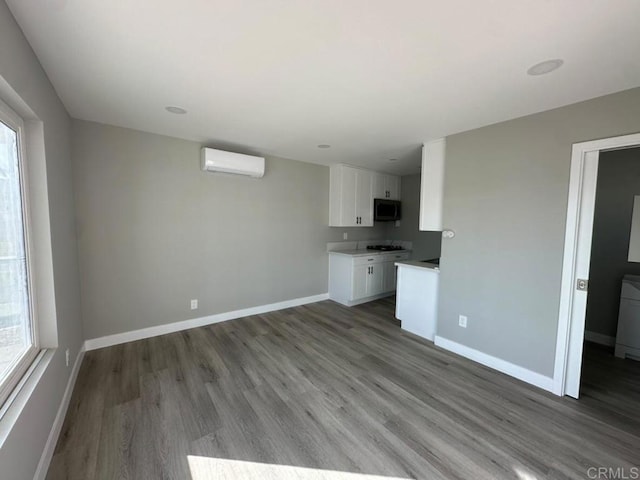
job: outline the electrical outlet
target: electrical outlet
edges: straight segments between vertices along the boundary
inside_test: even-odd
[[[343,240],[347,240],[348,238],[348,234],[349,233],[345,232],[343,234]]]
[[[70,353],[68,347],[65,351],[65,358],[66,366],[69,367],[70,363]]]
[[[463,328],[467,328],[467,320],[468,320],[467,316],[463,315],[459,315],[459,326]]]
[[[191,310],[196,310],[198,307],[198,300],[196,299],[192,299],[191,298],[190,305]]]

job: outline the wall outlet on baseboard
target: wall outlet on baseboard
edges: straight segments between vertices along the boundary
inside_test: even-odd
[[[463,328],[467,328],[467,320],[468,320],[467,316],[463,315],[459,315],[459,323],[458,321],[459,326]]]
[[[65,351],[65,358],[66,366],[69,367],[70,365],[70,353],[68,347]]]
[[[196,299],[191,299],[190,304],[190,306],[191,310],[195,310],[198,309],[198,300]]]
[[[348,238],[348,234],[349,233],[345,232],[343,234],[343,240],[347,240]]]

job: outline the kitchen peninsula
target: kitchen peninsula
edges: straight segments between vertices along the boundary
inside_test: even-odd
[[[437,321],[437,307],[439,276],[440,270],[438,260],[422,261],[409,261],[396,261],[397,273],[396,316],[401,322],[401,328],[431,341],[434,340]]]

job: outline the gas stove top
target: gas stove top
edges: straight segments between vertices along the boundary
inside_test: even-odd
[[[403,250],[405,249],[401,246],[397,245],[371,245],[367,246],[368,251],[369,250],[386,251],[392,251]]]

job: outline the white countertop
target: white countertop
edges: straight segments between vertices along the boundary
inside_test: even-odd
[[[357,250],[336,250],[327,252],[330,254],[334,254],[354,257],[359,256],[365,256],[387,254],[394,254],[411,252],[411,250],[389,250],[385,251],[375,250],[359,249]]]
[[[438,265],[430,263],[412,260],[396,262],[394,264],[400,268],[410,268],[424,270],[429,270],[435,273],[439,273],[440,270]]]

